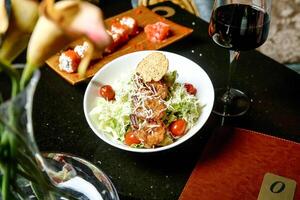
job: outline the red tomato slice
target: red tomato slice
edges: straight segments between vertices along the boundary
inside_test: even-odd
[[[134,132],[135,131],[130,131],[126,133],[125,136],[125,144],[128,144],[126,145],[131,146],[133,144],[140,144],[141,142],[136,136]]]
[[[174,121],[170,124],[169,129],[171,133],[174,137],[182,136],[185,132],[187,124],[187,122],[183,119],[178,119]]]
[[[114,100],[115,96],[115,93],[113,89],[110,85],[105,85],[101,87],[100,86],[99,93],[103,98],[104,98],[109,101]]]
[[[189,83],[185,83],[184,86],[189,94],[194,95],[196,95],[197,91],[197,90],[193,85]]]

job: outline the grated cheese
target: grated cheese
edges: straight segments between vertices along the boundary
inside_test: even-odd
[[[62,53],[59,58],[59,69],[67,72],[70,73],[74,72],[73,68],[72,67],[72,59],[64,54],[65,53]]]
[[[87,50],[89,46],[87,42],[84,42],[83,45],[77,45],[74,49],[74,50],[82,59],[84,56],[84,54]]]
[[[121,24],[129,27],[130,28],[134,28],[134,27],[136,24],[135,20],[133,18],[129,17],[125,17],[121,18],[120,22]]]

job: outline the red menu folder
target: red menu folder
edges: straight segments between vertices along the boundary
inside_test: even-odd
[[[212,136],[212,139],[196,166],[186,184],[180,196],[179,200],[191,200],[195,199],[208,200],[256,200],[258,196],[264,176],[268,172],[281,176],[295,180],[298,185],[294,194],[294,200],[300,199],[300,144],[298,143],[263,134],[248,130],[235,128],[236,129],[223,129]]]

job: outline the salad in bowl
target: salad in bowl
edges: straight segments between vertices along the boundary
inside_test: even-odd
[[[162,51],[141,51],[122,56],[103,67],[92,79],[87,88],[84,99],[84,111],[88,122],[93,131],[102,139],[106,142],[114,146],[125,150],[139,152],[152,152],[170,148],[179,144],[186,140],[196,133],[203,125],[211,113],[213,103],[214,95],[212,83],[207,75],[197,64],[186,58],[176,54]]]

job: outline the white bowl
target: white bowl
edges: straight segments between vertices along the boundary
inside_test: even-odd
[[[207,120],[211,113],[214,101],[214,89],[211,80],[203,69],[199,65],[185,57],[177,54],[163,51],[159,51],[167,57],[169,61],[169,71],[177,70],[178,76],[177,82],[184,83],[191,83],[196,87],[197,91],[196,97],[200,100],[201,105],[205,105],[199,118],[195,125],[183,136],[173,143],[166,146],[149,149],[133,148],[122,143],[107,136],[107,134],[98,129],[91,118],[89,113],[95,106],[95,99],[98,95],[99,86],[98,86],[92,82],[97,82],[101,84],[108,84],[114,87],[114,83],[122,76],[132,73],[140,61],[149,54],[156,51],[140,51],[128,54],[127,54],[116,59],[107,64],[97,72],[88,85],[84,97],[84,101],[83,103],[85,116],[89,125],[95,134],[107,143],[115,147],[128,151],[144,153],[162,151],[177,146],[190,138],[200,130]]]

